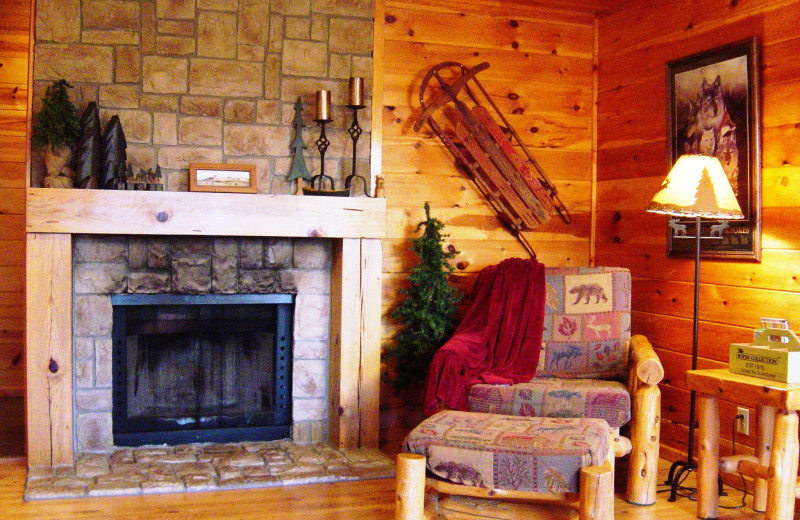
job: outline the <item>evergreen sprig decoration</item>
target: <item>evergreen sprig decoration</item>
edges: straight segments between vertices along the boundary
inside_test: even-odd
[[[61,79],[48,86],[42,102],[42,108],[38,115],[38,119],[33,128],[31,141],[35,148],[40,149],[49,144],[53,152],[64,146],[70,147],[80,135],[80,125],[76,108],[69,98],[67,89],[73,87],[65,80]]]
[[[390,315],[402,324],[402,329],[397,337],[395,346],[386,353],[388,358],[397,360],[396,378],[393,382],[396,391],[424,381],[434,353],[448,340],[454,330],[457,305],[463,296],[447,281],[454,268],[449,262],[460,252],[453,249],[445,251],[442,247],[445,235],[441,234],[445,224],[430,215],[430,205],[426,202],[424,207],[426,219],[418,224],[416,231],[424,230],[420,237],[410,239],[410,249],[419,257],[419,262],[411,269],[408,278],[411,288],[399,290],[406,298]]]

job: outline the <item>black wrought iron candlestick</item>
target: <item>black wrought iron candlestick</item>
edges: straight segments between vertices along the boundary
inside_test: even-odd
[[[366,179],[356,173],[357,142],[363,132],[358,121],[358,110],[365,108],[364,99],[364,87],[363,78],[357,77],[351,77],[349,85],[349,101],[347,107],[353,110],[353,119],[348,131],[352,141],[352,167],[351,174],[346,177],[344,183],[345,189],[350,189],[352,181],[357,178],[361,181],[365,195],[369,197],[369,192]]]
[[[334,190],[333,178],[329,176],[325,175],[325,154],[330,143],[326,135],[325,127],[327,123],[331,122],[330,111],[330,91],[325,90],[321,90],[316,93],[317,103],[315,120],[320,126],[320,135],[315,143],[320,155],[320,173],[311,179],[311,189],[315,188],[315,181],[319,182],[317,189],[322,191],[324,181],[327,177],[330,183],[330,189]]]

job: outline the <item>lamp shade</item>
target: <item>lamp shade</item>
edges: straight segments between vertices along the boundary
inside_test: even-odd
[[[677,161],[662,184],[660,191],[655,195],[647,211],[682,217],[702,217],[722,219],[743,219],[744,217],[735,195],[718,159],[714,157],[701,155],[682,155]]]

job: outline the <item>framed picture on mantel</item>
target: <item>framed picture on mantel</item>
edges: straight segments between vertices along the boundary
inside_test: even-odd
[[[257,193],[256,165],[211,163],[190,163],[189,186],[190,191],[207,192],[250,193]]]
[[[745,220],[732,220],[723,225],[722,239],[701,241],[701,253],[702,257],[761,261],[761,189],[759,51],[757,37],[753,38],[703,52],[667,63],[667,120],[669,151],[668,171],[682,154],[696,154],[718,157],[744,214]],[[691,256],[695,254],[695,240],[674,239],[668,227],[668,255],[673,256]],[[695,226],[695,219],[678,219],[691,232]],[[702,229],[709,229],[712,224],[722,224],[717,221],[703,222]]]

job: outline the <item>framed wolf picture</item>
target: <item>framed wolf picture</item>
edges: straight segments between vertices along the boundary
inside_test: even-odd
[[[700,254],[704,257],[760,261],[761,251],[761,171],[760,148],[759,69],[758,38],[750,39],[683,58],[667,63],[667,80],[669,167],[683,154],[698,154],[718,157],[744,214],[745,220],[731,220],[723,227],[721,239],[702,239]],[[695,254],[695,240],[677,239],[672,228],[668,227],[668,255],[673,256],[690,256]],[[694,230],[695,219],[681,219],[679,224]],[[703,222],[702,229],[709,229],[711,225],[720,225],[718,221]]]

